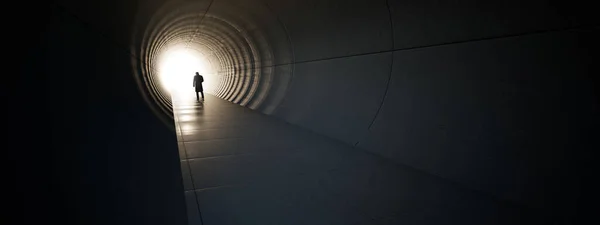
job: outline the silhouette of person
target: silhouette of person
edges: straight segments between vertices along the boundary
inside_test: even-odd
[[[197,72],[196,73],[195,77],[194,75],[193,85],[195,88],[196,95],[197,99],[197,101],[199,101],[199,97],[198,92],[200,92],[202,96],[203,101],[204,99],[203,88],[202,84],[204,80],[202,76]]]

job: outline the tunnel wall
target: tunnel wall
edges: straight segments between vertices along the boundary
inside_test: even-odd
[[[589,4],[579,0],[567,3],[543,0],[524,1],[482,1],[464,0],[451,2],[406,0],[351,1],[295,0],[278,1],[214,0],[215,8],[208,10],[207,15],[237,15],[247,22],[238,24],[247,34],[264,37],[264,42],[256,41],[257,48],[272,51],[272,57],[259,61],[262,72],[273,74],[272,78],[261,80],[260,90],[270,89],[263,94],[250,97],[232,93],[243,86],[242,74],[247,74],[247,65],[229,65],[219,97],[240,104],[386,158],[395,162],[448,180],[461,186],[534,208],[570,214],[577,210],[580,190],[585,181],[588,150],[595,147],[598,105],[595,90],[593,56],[598,50],[598,20]],[[127,3],[137,13],[120,13],[123,24],[103,23],[100,14],[89,20],[96,21],[110,33],[143,26],[162,3],[158,0],[145,4]],[[94,8],[93,2],[73,10],[82,14]],[[134,23],[134,14],[143,19]],[[113,39],[124,40],[118,34]],[[255,102],[259,95],[264,100]]]
[[[306,1],[268,2],[287,27],[293,44],[295,61],[292,82],[281,105],[273,112],[274,116],[392,160],[443,178],[474,190],[492,194],[500,199],[517,202],[534,208],[569,214],[575,211],[583,178],[581,164],[585,162],[587,149],[593,145],[598,106],[594,91],[592,55],[597,51],[598,30],[589,26],[599,23],[582,4],[576,8],[545,1],[462,1],[447,3],[436,1],[389,1],[389,15],[385,1]],[[567,29],[581,26],[585,29]]]
[[[21,73],[15,75],[20,82],[10,82],[21,93],[10,96],[17,103],[11,106],[19,117],[8,117],[18,123],[19,130],[10,130],[17,138],[9,141],[22,147],[23,156],[14,159],[22,162],[22,185],[19,205],[23,205],[27,208],[17,220],[26,224],[41,224],[55,221],[64,224],[187,224],[185,203],[176,136],[172,125],[157,116],[139,90],[131,63],[132,56],[123,48],[93,26],[55,4],[48,2],[28,11],[27,21],[20,21],[20,40],[22,55],[14,65]],[[22,6],[17,9],[25,11],[30,6]]]

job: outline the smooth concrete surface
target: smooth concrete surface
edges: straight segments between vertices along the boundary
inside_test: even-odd
[[[182,168],[190,225],[269,224],[327,224],[331,225],[374,224],[542,224],[544,218],[521,206],[498,201],[489,195],[474,192],[433,176],[409,168],[396,165],[391,161],[299,127],[209,95],[205,101],[196,102],[191,92],[188,97],[178,97],[174,104]]]
[[[532,35],[395,52],[391,78],[386,98],[380,112],[367,133],[359,142],[358,147],[374,152],[399,162],[466,185],[471,188],[488,192],[505,199],[529,204],[536,207],[550,209],[549,202],[561,202],[563,206],[572,205],[581,197],[569,193],[577,193],[581,176],[576,165],[586,161],[586,156],[581,154],[593,143],[588,135],[594,132],[595,108],[598,100],[593,93],[594,85],[589,79],[592,62],[587,56],[593,54],[587,50],[600,36],[587,31],[568,31]]]
[[[569,27],[569,22],[565,17],[564,12],[556,2],[544,0],[534,0],[522,1],[516,0],[494,1],[461,0],[455,1],[416,0],[402,0],[398,1],[388,1],[392,11],[391,15],[394,26],[394,47],[398,49],[457,42],[468,41],[498,36],[502,36]]]
[[[392,64],[392,53],[376,54],[298,64],[295,64],[294,79],[289,88],[284,101],[273,115],[287,121],[343,141],[353,145],[363,134],[361,131],[367,130],[381,105],[381,101],[373,101],[373,99],[381,99],[384,95]]]
[[[299,62],[345,56],[371,52],[388,50],[393,48],[391,36],[391,22],[389,18],[389,13],[385,0],[358,1],[304,0],[292,0],[288,1],[266,0],[265,4],[269,5],[273,13],[278,16],[284,25],[293,45],[295,62]]]

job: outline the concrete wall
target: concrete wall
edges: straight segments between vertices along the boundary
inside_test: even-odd
[[[597,24],[599,20],[585,20],[585,6],[569,7],[545,1],[499,1],[495,2],[467,1],[450,2],[428,1],[389,1],[389,15],[384,1],[303,1],[299,3],[277,3],[269,2],[289,29],[295,55],[293,79],[282,103],[272,115],[282,119],[417,169],[436,175],[472,189],[492,194],[502,199],[521,203],[530,207],[572,214],[580,198],[577,194],[582,180],[580,164],[586,160],[585,152],[593,145],[594,126],[597,122],[598,101],[594,94],[592,54],[597,52],[598,31],[586,25]],[[582,25],[585,29],[566,29]]]

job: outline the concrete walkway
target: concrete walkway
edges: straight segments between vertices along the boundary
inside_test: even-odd
[[[189,224],[220,225],[333,225],[444,224],[534,224],[535,220],[525,219],[522,208],[496,201],[489,196],[465,189],[431,175],[426,174],[390,162],[382,158],[268,116],[207,94],[205,102],[199,103],[192,99],[174,100],[174,107],[184,183],[188,209]]]

